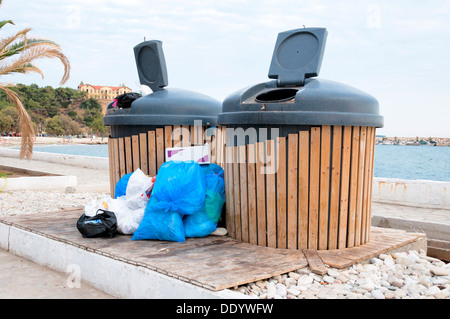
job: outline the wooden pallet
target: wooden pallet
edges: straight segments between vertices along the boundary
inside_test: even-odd
[[[342,268],[370,258],[388,250],[421,238],[425,236],[424,234],[409,234],[404,231],[392,229],[381,229],[373,228],[370,243],[359,247],[328,251],[306,252],[308,260],[302,250],[293,250],[265,247],[239,241],[226,236],[208,236],[204,238],[191,238],[182,243],[162,241],[131,241],[130,236],[119,235],[109,239],[102,238],[88,239],[81,236],[76,227],[76,222],[84,210],[78,210],[5,217],[0,222],[58,241],[111,258],[142,267],[212,290],[219,290],[261,280],[306,267],[309,260],[311,269],[316,269],[319,274],[324,272],[321,262],[334,267]]]

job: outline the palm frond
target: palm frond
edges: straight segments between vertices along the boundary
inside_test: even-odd
[[[0,74],[3,75],[18,73],[25,74],[32,73],[36,73],[40,74],[44,79],[44,75],[41,69],[31,63],[27,63],[25,64],[20,66],[20,65],[8,71],[2,71],[2,69],[0,66]]]
[[[0,30],[4,25],[9,24],[15,25],[13,21],[11,20],[2,20],[4,21],[0,21]]]
[[[0,75],[4,75],[13,73],[18,72],[15,70],[22,70],[25,66],[29,64],[33,61],[37,59],[44,58],[58,58],[62,63],[64,67],[64,74],[60,84],[64,84],[68,80],[70,72],[70,63],[67,57],[63,54],[61,50],[45,45],[41,45],[23,49],[19,58],[6,65],[0,66]],[[33,68],[28,68],[27,71],[32,72],[39,72],[42,76],[42,72],[35,67]]]
[[[56,48],[60,48],[60,46],[56,43],[50,40],[46,39],[29,38],[25,38],[24,40],[14,42],[8,45],[2,50],[0,52],[0,60],[22,52],[25,48],[30,48],[34,46],[46,45],[47,46]]]
[[[22,30],[13,35],[0,40],[0,52],[3,52],[7,46],[16,41],[21,39],[24,41],[26,41],[26,36],[29,31],[31,31],[31,28],[26,28]]]
[[[15,105],[19,115],[19,120],[20,130],[22,135],[21,144],[20,159],[25,157],[30,161],[32,154],[35,134],[30,116],[28,114],[20,100],[16,92],[10,89],[11,85],[0,84],[0,89],[4,91],[11,103]]]

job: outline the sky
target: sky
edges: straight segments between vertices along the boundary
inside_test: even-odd
[[[169,87],[186,89],[209,95],[221,101],[233,92],[254,84],[269,81],[268,72],[278,32],[307,27],[325,27],[328,34],[322,66],[318,78],[336,81],[355,87],[375,97],[380,104],[380,114],[384,116],[384,127],[376,130],[378,135],[395,136],[450,137],[450,0],[417,1],[413,0],[376,1],[350,0],[337,1],[327,0],[210,0],[166,0],[162,1],[140,0],[4,0],[0,10],[0,20],[13,20],[15,24],[2,27],[2,38],[26,27],[32,27],[31,36],[50,39],[58,43],[71,63],[70,79],[62,86],[76,89],[81,81],[94,85],[117,86],[124,84],[134,91],[141,89],[136,68],[133,47],[145,40],[162,40],[167,67]],[[43,60],[36,61],[46,77],[34,74],[3,77],[0,81],[58,87],[63,73],[62,64],[57,60]]]

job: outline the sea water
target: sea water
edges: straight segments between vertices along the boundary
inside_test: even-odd
[[[108,148],[107,144],[68,144],[64,145],[52,144],[53,145],[41,146],[34,146],[32,151],[71,155],[91,156],[98,157],[108,157]]]
[[[395,178],[413,180],[419,180],[419,179],[450,182],[450,147],[440,146],[431,146],[383,145],[375,145],[374,177]]]
[[[419,179],[450,182],[450,147],[436,146],[429,146],[383,145],[375,145],[374,177],[391,178],[414,180],[419,180]],[[75,144],[71,145],[60,145],[38,146],[34,147],[34,151],[76,155],[103,157],[108,157],[108,146],[105,144],[97,145],[90,145]]]

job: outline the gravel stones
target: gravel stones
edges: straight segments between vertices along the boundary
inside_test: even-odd
[[[73,209],[86,206],[85,205],[90,201],[104,198],[110,195],[106,193],[85,192],[87,193],[69,193],[53,191],[37,191],[23,190],[25,191],[7,192],[0,192],[0,217],[27,214],[36,214],[46,212],[65,210]]]
[[[266,299],[392,299],[450,299],[450,265],[440,260],[428,256],[421,250],[388,254],[382,254],[363,263],[359,263],[345,269],[336,269],[327,266],[328,272],[322,276],[312,273],[308,267],[286,274],[279,275],[244,286],[249,287],[246,294],[255,298]]]

